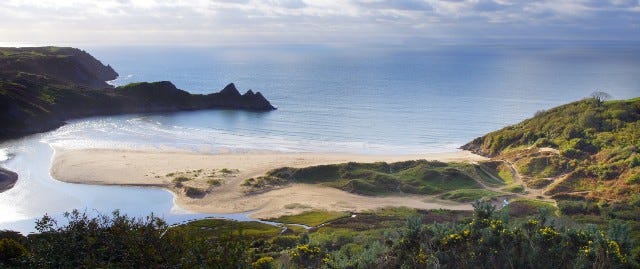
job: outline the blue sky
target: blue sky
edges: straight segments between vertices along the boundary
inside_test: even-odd
[[[566,0],[544,1],[509,0],[329,0],[208,0],[182,1],[152,0],[103,0],[99,1],[75,0],[2,0],[0,4],[0,44],[113,45],[207,45],[272,44],[396,45],[427,46],[434,43],[569,42],[597,41],[610,42],[640,42],[640,0]]]

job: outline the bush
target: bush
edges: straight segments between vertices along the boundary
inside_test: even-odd
[[[635,154],[635,156],[630,160],[629,167],[632,168],[640,166],[640,154]]]
[[[320,249],[320,248],[306,244],[304,245],[299,245],[289,253],[291,262],[292,262],[296,265],[301,268],[319,268],[322,263],[322,259],[324,255]]]
[[[274,264],[274,258],[273,258],[269,256],[265,256],[258,259],[258,260],[251,264],[252,266],[252,268],[259,269],[269,269],[273,268]]]
[[[21,244],[14,240],[9,238],[0,239],[0,268],[3,264],[6,265],[13,265],[18,264],[20,259],[26,255],[27,251],[25,247]]]
[[[191,178],[183,176],[180,176],[175,178],[171,181],[177,185],[178,184],[192,180]]]
[[[271,244],[279,246],[282,249],[288,249],[296,246],[300,240],[301,239],[297,236],[277,236],[271,240]]]
[[[206,193],[205,191],[198,188],[192,187],[186,187],[184,190],[186,195],[189,197],[194,198],[199,198],[203,197]]]
[[[211,186],[218,186],[222,185],[222,181],[218,179],[211,179],[206,182]]]
[[[594,202],[588,201],[559,201],[558,206],[561,212],[566,215],[583,214],[600,214],[600,210],[598,205]]]
[[[625,182],[628,184],[640,184],[640,174],[634,174],[627,178]]]

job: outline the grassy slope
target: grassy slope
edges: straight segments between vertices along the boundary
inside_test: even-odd
[[[528,179],[528,186],[536,188],[545,188],[547,194],[561,196],[577,196],[612,201],[628,200],[640,191],[640,97],[628,100],[600,102],[595,99],[586,99],[561,106],[539,113],[533,118],[488,134],[475,140],[464,147],[489,156],[512,161],[522,175]],[[551,147],[557,151],[538,151],[537,148]]]
[[[504,186],[504,182],[488,176],[474,164],[462,163],[446,163],[435,161],[418,160],[393,163],[349,163],[315,166],[303,168],[292,168],[286,167],[272,170],[263,177],[248,179],[243,183],[253,191],[259,191],[279,185],[295,182],[299,183],[320,184],[363,195],[382,195],[396,193],[403,193],[437,195],[442,195],[446,198],[450,197],[454,200],[466,201],[474,197],[494,197],[502,194],[484,189],[478,182],[494,186]],[[449,192],[457,192],[446,195]]]
[[[568,217],[569,222],[590,223],[602,226],[612,221],[621,222],[630,227],[630,235],[635,240],[640,240],[640,97],[631,99],[600,102],[595,99],[586,99],[561,106],[536,114],[533,118],[488,134],[469,143],[463,147],[497,159],[510,161],[518,171],[528,188],[537,188],[556,199],[560,214]]]

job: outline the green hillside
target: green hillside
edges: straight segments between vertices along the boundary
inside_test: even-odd
[[[477,153],[513,163],[527,183],[531,188],[543,188],[548,195],[553,195],[558,198],[579,197],[612,202],[637,199],[640,189],[640,98],[626,100],[602,101],[596,98],[589,98],[537,113],[534,117],[478,138],[463,147]]]

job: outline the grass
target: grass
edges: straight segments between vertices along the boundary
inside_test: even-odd
[[[498,166],[498,176],[502,179],[503,179],[505,184],[512,184],[515,182],[512,172],[510,168],[504,164],[502,164]]]
[[[504,191],[514,193],[523,193],[524,191],[524,187],[521,185],[511,185],[513,186],[509,186],[502,189]]]
[[[270,238],[279,235],[282,229],[283,228],[258,222],[244,222],[221,219],[204,219],[195,221],[177,227],[174,229],[181,229],[193,234],[197,234],[198,236],[211,237],[213,238],[223,236],[237,236],[241,238]]]
[[[548,179],[544,179],[543,178],[539,179],[533,179],[526,182],[526,185],[531,188],[538,189],[544,188],[545,187],[552,183],[552,181]]]
[[[269,219],[271,221],[288,224],[301,224],[313,227],[330,221],[344,217],[349,216],[349,214],[344,212],[324,211],[307,211],[296,215],[284,216],[274,219]]]
[[[550,212],[556,212],[557,214],[558,209],[553,203],[539,200],[525,199],[521,198],[510,201],[508,207],[508,212],[510,216],[518,217],[522,216],[526,216],[538,214],[542,210],[547,210]]]
[[[245,179],[241,185],[248,188],[247,192],[257,192],[269,189],[274,187],[288,184],[289,182],[288,180],[281,178],[269,176],[262,176],[260,177]]]
[[[206,182],[211,186],[218,186],[222,185],[223,181],[219,179],[211,179]]]
[[[292,204],[287,204],[283,207],[286,209],[297,209],[295,208],[306,209],[311,208],[310,206],[301,204],[299,203],[290,203]]]
[[[502,193],[496,192],[484,189],[457,189],[459,190],[454,190],[441,195],[440,194],[440,198],[460,202],[469,202],[481,199],[482,198],[493,198],[505,195]]]
[[[463,147],[488,156],[513,161],[519,173],[529,178],[527,186],[533,188],[545,188],[552,182],[544,178],[571,178],[571,184],[555,185],[546,193],[555,194],[575,193],[582,191],[597,191],[596,199],[604,201],[625,202],[629,196],[623,194],[637,192],[637,189],[629,184],[614,184],[609,181],[635,181],[630,178],[638,173],[634,168],[634,156],[638,155],[640,143],[640,98],[606,101],[593,97],[560,106],[538,113],[531,118],[476,139]],[[508,182],[510,178],[507,170],[498,169],[498,174]],[[550,147],[553,151],[538,151],[544,147]],[[582,196],[590,196],[584,192]]]
[[[247,180],[243,185],[257,189],[295,182],[313,184],[320,184],[354,193],[366,195],[383,195],[395,193],[438,194],[457,189],[479,189],[483,187],[475,181],[479,176],[475,173],[469,173],[476,170],[474,164],[460,163],[446,163],[434,161],[418,160],[393,163],[378,162],[374,163],[349,163],[313,166],[302,168],[293,168],[287,167],[275,169],[268,172],[266,176]]]

